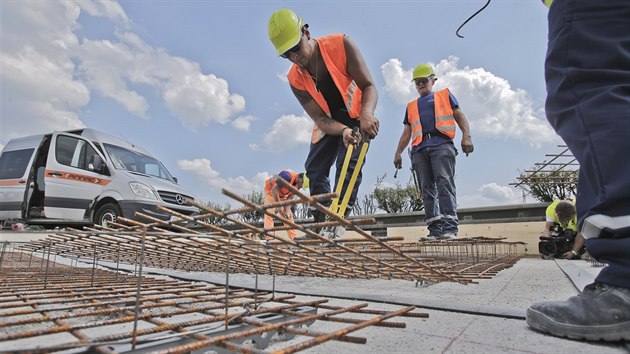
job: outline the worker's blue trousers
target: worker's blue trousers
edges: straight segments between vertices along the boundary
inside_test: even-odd
[[[577,210],[581,229],[584,233],[594,225],[592,220],[611,220],[609,224],[596,228],[598,236],[586,240],[586,248],[594,259],[608,263],[595,280],[615,286],[630,288],[630,0],[554,0],[549,13],[549,40],[545,68],[548,95],[546,103],[546,112],[550,123],[566,143],[580,164],[580,172],[577,193]]]
[[[346,153],[347,149],[344,144],[341,136],[325,135],[321,140],[314,144],[310,144],[310,150],[305,165],[306,174],[309,179],[309,183],[310,195],[317,195],[331,192],[329,175],[331,166],[336,162],[335,189],[336,189]],[[352,157],[348,169],[340,198],[343,198],[346,189],[357,162],[360,148],[353,150]],[[357,196],[358,189],[362,179],[362,172],[359,173],[349,201],[347,210],[350,210],[355,203]],[[321,203],[329,207],[331,201],[329,200]]]

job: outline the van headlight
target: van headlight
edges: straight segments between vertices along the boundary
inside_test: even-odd
[[[129,184],[131,189],[137,196],[142,198],[149,199],[157,200],[157,198],[151,187],[148,186],[144,184],[137,182],[130,182]]]

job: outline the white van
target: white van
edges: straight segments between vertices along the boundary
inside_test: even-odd
[[[30,224],[40,225],[53,224],[104,224],[122,215],[127,218],[140,219],[134,215],[136,211],[164,220],[170,219],[170,215],[157,209],[158,204],[186,215],[198,214],[198,209],[185,204],[185,198],[194,199],[191,194],[182,189],[161,162],[144,149],[132,143],[92,129],[77,130],[32,136],[9,140],[0,156],[0,220],[21,219]]]

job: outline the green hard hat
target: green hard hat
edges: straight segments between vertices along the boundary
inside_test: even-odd
[[[413,71],[413,76],[412,81],[418,78],[427,77],[428,77],[435,74],[434,73],[433,68],[428,64],[419,64]]]
[[[278,55],[281,55],[299,43],[302,33],[302,28],[304,24],[304,20],[298,16],[295,12],[289,9],[282,9],[274,12],[271,16],[268,23],[268,35],[270,40],[274,46]]]
[[[303,181],[302,188],[305,189],[309,189],[310,185],[310,180],[305,173],[303,176]]]

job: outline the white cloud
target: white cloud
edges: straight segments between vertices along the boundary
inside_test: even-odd
[[[269,150],[276,151],[284,151],[289,150],[301,144],[310,144],[313,126],[313,122],[305,113],[301,116],[291,115],[284,115],[275,121],[270,131],[267,132],[264,137],[264,144]]]
[[[198,64],[179,57],[170,56],[164,49],[151,47],[135,34],[128,32],[117,34],[118,42],[85,40],[79,52],[81,63],[79,67],[82,75],[92,87],[102,94],[115,100],[136,116],[144,116],[149,107],[146,99],[130,88],[128,83],[153,87],[160,92],[170,112],[189,127],[205,126],[212,122],[223,124],[228,123],[233,115],[237,114],[245,109],[245,99],[237,94],[230,93],[227,81],[212,74],[203,74]]]
[[[522,201],[520,196],[516,194],[512,188],[508,186],[502,186],[493,182],[491,183],[483,184],[478,190],[478,194],[458,196],[458,206],[463,207],[491,206],[500,205],[505,205],[521,203]]]
[[[213,188],[218,192],[223,188],[239,195],[249,194],[255,191],[262,191],[265,180],[271,176],[268,172],[259,172],[250,179],[243,176],[233,177],[228,178],[222,177],[220,173],[212,168],[211,161],[205,158],[190,160],[178,160],[177,164],[179,168],[194,175],[203,182]]]
[[[213,123],[227,124],[245,108],[245,98],[230,92],[228,82],[212,74],[204,74],[197,63],[168,54],[164,49],[152,47],[135,34],[126,30],[131,22],[117,1],[40,1],[36,2],[14,1],[2,3],[2,21],[0,25],[0,83],[3,93],[3,103],[0,108],[3,124],[0,140],[5,142],[14,137],[50,131],[80,128],[85,126],[79,114],[90,101],[91,90],[114,100],[135,116],[146,117],[151,102],[137,89],[150,88],[145,92],[158,92],[170,112],[186,126],[192,128]],[[112,26],[113,40],[78,39],[76,33],[81,28],[80,15],[105,18]],[[236,122],[237,128],[245,128],[246,121]]]
[[[288,76],[291,66],[289,66],[287,70],[284,72],[280,73],[276,73],[277,79],[278,77],[281,81],[289,83],[288,82]]]
[[[97,17],[103,17],[108,19],[114,21],[121,23],[125,25],[129,25],[129,20],[126,14],[120,5],[120,4],[114,1],[98,1],[82,0],[75,3],[83,10],[86,11],[89,15]]]
[[[55,130],[79,128],[84,126],[78,115],[77,111],[89,102],[90,94],[85,84],[74,77],[74,66],[67,53],[78,45],[78,40],[73,32],[78,26],[77,21],[80,11],[78,7],[69,2],[7,2],[2,4],[2,22],[0,22],[0,84],[3,102],[0,106],[0,113],[3,121],[0,136],[0,141],[7,142],[10,138]]]
[[[512,88],[508,81],[493,74],[482,68],[458,67],[459,58],[451,56],[435,64],[430,63],[434,68],[438,80],[434,87],[434,91],[442,88],[448,87],[458,100],[470,124],[474,140],[476,135],[501,139],[515,139],[535,145],[559,140],[553,130],[547,122],[542,107],[535,107],[527,92],[521,89]],[[385,81],[385,90],[397,103],[406,104],[417,97],[417,92],[411,80],[413,68],[405,70],[400,60],[393,58],[381,66],[381,72]]]
[[[502,201],[515,200],[516,196],[512,188],[505,186],[501,186],[493,182],[494,183],[483,184],[479,189],[481,195],[487,198],[498,201]]]
[[[240,116],[237,118],[231,123],[234,128],[238,130],[245,131],[249,131],[251,126],[251,122],[258,119],[254,116],[250,115],[246,115],[244,116]]]
[[[406,104],[417,97],[418,95],[413,84],[410,83],[413,69],[403,70],[402,63],[399,59],[393,58],[381,66],[381,73],[385,81],[385,90],[397,103]]]

